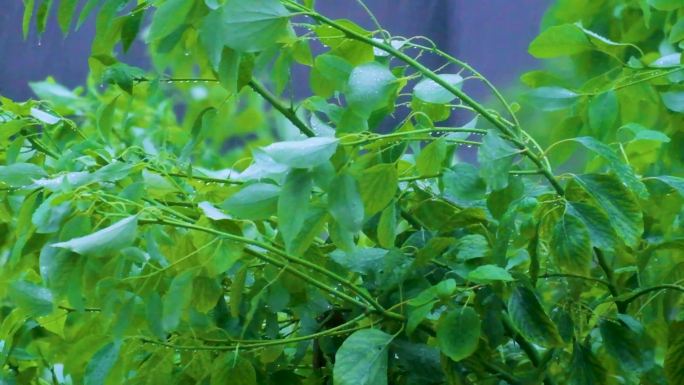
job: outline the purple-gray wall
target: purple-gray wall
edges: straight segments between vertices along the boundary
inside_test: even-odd
[[[498,85],[505,86],[514,82],[520,72],[534,66],[535,62],[527,53],[527,44],[536,35],[541,17],[550,0],[366,0],[367,4],[377,16],[383,26],[394,34],[403,36],[424,35],[434,40],[439,46],[474,66]],[[18,0],[3,0],[3,7],[0,11],[0,94],[15,99],[24,99],[32,96],[27,82],[41,80],[51,74],[61,83],[73,87],[83,83],[88,69],[87,58],[94,27],[92,20],[77,31],[64,39],[55,22],[49,23],[47,33],[39,40],[33,30],[27,40],[23,42],[21,35],[22,2]],[[318,6],[325,13],[340,18],[349,18],[371,27],[369,19],[354,0],[318,0]],[[122,60],[138,64],[144,62],[144,47],[138,45]]]

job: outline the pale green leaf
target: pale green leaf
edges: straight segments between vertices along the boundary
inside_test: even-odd
[[[342,227],[348,231],[355,232],[360,231],[363,223],[364,215],[364,210],[363,201],[356,180],[351,176],[347,174],[341,174],[332,181],[328,197],[328,208],[333,217],[339,224]]]
[[[563,24],[548,28],[533,40],[529,47],[529,53],[538,58],[550,58],[571,55],[591,50],[593,47],[586,35],[575,24]]]
[[[254,220],[267,219],[276,213],[278,199],[280,192],[280,188],[276,185],[264,183],[254,183],[243,188],[237,193],[228,198],[221,206],[228,214],[241,218]]]
[[[364,205],[366,217],[369,217],[383,209],[391,202],[395,195],[397,189],[398,179],[397,167],[393,164],[380,164],[364,170],[359,179],[359,191]]]
[[[480,175],[487,183],[490,188],[495,191],[504,189],[508,186],[509,176],[509,172],[513,165],[514,157],[518,154],[518,150],[512,146],[505,140],[493,131],[490,130],[483,140],[478,152],[478,160],[480,163]]]
[[[315,137],[297,141],[276,142],[262,149],[270,157],[277,162],[295,168],[311,168],[322,164],[328,161],[336,151],[339,142],[336,138],[322,137]]]
[[[436,104],[444,104],[452,102],[457,97],[452,93],[431,79],[425,79],[416,84],[413,90],[414,96],[425,102]],[[443,74],[438,76],[452,86],[458,89],[462,88],[463,79],[459,74]]]
[[[430,176],[440,174],[442,167],[447,155],[447,145],[445,139],[438,139],[425,146],[418,155],[416,159],[416,169],[421,176]]]
[[[106,383],[107,378],[119,357],[121,345],[120,343],[109,343],[96,352],[90,360],[85,368],[84,383],[86,385],[100,385]]]
[[[288,252],[292,252],[294,247],[294,241],[298,234],[302,231],[308,212],[309,202],[311,194],[312,184],[311,176],[307,171],[295,169],[288,174],[279,197],[278,202],[277,214],[279,219],[278,226]]]
[[[50,246],[54,247],[67,249],[79,254],[98,256],[114,253],[131,244],[135,241],[137,234],[138,216],[134,215],[119,221],[108,227],[102,229],[96,232],[82,237],[74,238],[64,242],[55,243]]]

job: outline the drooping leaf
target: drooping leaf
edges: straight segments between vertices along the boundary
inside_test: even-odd
[[[592,131],[598,135],[604,135],[612,130],[613,126],[617,121],[619,113],[618,100],[615,91],[609,91],[593,97],[589,103],[588,112],[589,124]]]
[[[380,164],[364,170],[359,179],[359,191],[364,204],[365,214],[369,217],[383,209],[391,202],[395,195],[398,182],[398,174],[395,164]]]
[[[119,357],[121,347],[121,343],[109,343],[96,352],[90,360],[85,368],[84,383],[86,385],[99,385],[105,383],[110,373]]]
[[[346,339],[335,355],[335,362],[333,370],[333,380],[336,385],[387,385],[388,381],[387,375],[388,365],[388,346],[394,337],[377,329],[367,329],[355,332]]]
[[[679,384],[684,383],[684,322],[674,322],[670,327],[668,342],[668,348],[665,356],[664,367],[666,377],[671,384]]]
[[[154,41],[165,37],[173,32],[177,28],[178,28],[185,19],[188,13],[194,5],[192,1],[182,0],[166,0],[161,3],[154,14],[148,35],[148,41]]]
[[[359,191],[357,181],[350,175],[345,173],[338,176],[331,182],[331,186],[328,195],[328,208],[334,219],[346,230],[352,232],[356,232],[360,230],[362,226],[364,217],[364,209],[362,197]]]
[[[607,161],[610,167],[619,179],[639,197],[644,198],[648,198],[648,192],[644,185],[636,176],[634,172],[629,165],[625,164],[615,152],[607,145],[591,137],[579,137],[572,140],[580,143],[586,148],[592,151]]]
[[[604,250],[613,250],[619,243],[617,235],[611,224],[611,222],[605,211],[593,205],[583,202],[574,202],[570,201],[566,208],[569,214],[581,220],[587,228],[593,246],[597,247]]]
[[[526,287],[519,286],[514,289],[508,302],[508,312],[513,324],[520,334],[533,343],[546,347],[553,347],[562,346],[563,342],[560,336],[556,326],[546,313],[535,293]]]
[[[440,321],[437,328],[437,340],[441,351],[453,361],[460,361],[472,355],[478,348],[481,329],[481,321],[479,316],[476,311],[469,307],[452,310],[443,317]]]
[[[52,243],[52,247],[67,249],[79,254],[91,256],[101,256],[113,253],[118,251],[134,242],[137,236],[138,215],[134,215],[119,221],[108,227],[102,229],[96,232],[82,237],[74,238],[64,242]]]
[[[605,320],[600,323],[600,333],[607,351],[615,358],[619,365],[630,371],[638,371],[642,372],[648,370],[652,365],[652,355],[649,354],[649,347],[644,345],[645,339],[643,328],[639,325],[640,330],[634,330],[620,320]]]
[[[468,273],[467,278],[468,280],[480,283],[486,283],[494,281],[512,281],[515,279],[506,270],[498,266],[494,265],[482,265],[473,270]]]
[[[16,281],[11,284],[10,289],[10,294],[13,302],[18,306],[25,310],[34,317],[43,316],[51,313],[54,309],[53,300],[53,296],[49,289],[27,281]]]
[[[221,385],[229,383],[237,385],[257,385],[257,376],[254,367],[249,360],[242,357],[236,357],[237,353],[230,352],[218,357],[213,363],[210,376],[210,385]]]
[[[575,180],[596,203],[607,215],[611,220],[611,225],[620,238],[629,246],[635,245],[643,232],[643,215],[638,203],[630,191],[624,186],[620,180],[613,176],[600,174],[587,174],[575,178]]]
[[[263,151],[270,157],[277,162],[295,168],[311,168],[322,164],[328,161],[336,151],[339,142],[336,138],[322,137],[315,137],[297,141],[278,142],[263,148]]]
[[[452,102],[457,97],[452,93],[431,79],[425,79],[416,84],[413,91],[414,96],[427,103],[444,104]],[[459,74],[443,74],[438,76],[452,86],[458,89],[462,88],[463,79]]]
[[[593,353],[590,347],[584,346],[577,342],[575,342],[573,349],[573,354],[571,360],[571,364],[568,368],[569,376],[569,384],[574,385],[600,385],[606,383],[606,371],[597,357]]]
[[[278,0],[232,0],[224,3],[222,7],[215,11],[210,12],[211,24],[205,24],[204,28],[212,32],[215,40],[239,52],[257,52],[271,47],[286,36],[289,18],[289,13]]]
[[[221,206],[226,212],[240,218],[256,220],[264,219],[268,218],[276,213],[278,199],[280,192],[280,188],[276,185],[265,183],[254,183],[243,188],[237,193],[228,198]]]
[[[442,168],[442,166],[447,154],[447,143],[442,139],[438,139],[424,147],[418,155],[416,161],[416,169],[421,176],[430,176],[439,174]]]
[[[478,152],[478,160],[481,166],[480,171],[480,175],[487,183],[492,190],[501,190],[508,186],[509,176],[509,172],[512,168],[514,157],[518,151],[497,134],[493,131],[490,131],[484,138]]]
[[[311,175],[305,170],[295,169],[288,174],[278,200],[278,207],[277,211],[279,220],[278,226],[286,246],[287,252],[292,252],[296,236],[302,231],[308,212],[309,201],[311,193],[312,183]]]
[[[587,51],[593,48],[587,36],[574,24],[565,24],[554,26],[547,29],[534,39],[529,47],[529,53],[538,58],[551,58],[561,56],[571,55]]]
[[[183,311],[191,299],[192,291],[192,282],[195,274],[191,270],[187,270],[174,277],[170,284],[169,288],[163,298],[163,303],[162,324],[164,329],[168,332],[174,331],[179,325]]]
[[[571,273],[586,274],[589,270],[592,259],[592,250],[589,230],[584,222],[576,216],[567,212],[559,218],[553,229],[550,245],[550,250],[554,257],[556,262],[563,270]]]
[[[16,163],[6,166],[0,166],[0,182],[4,183],[11,187],[20,187],[30,185],[36,180],[46,176],[46,173],[43,169],[36,165],[28,163]]]
[[[376,62],[363,64],[355,68],[350,75],[347,87],[346,97],[351,108],[363,116],[368,116],[374,111],[387,106],[391,98],[397,87],[397,80],[390,70],[386,66]]]

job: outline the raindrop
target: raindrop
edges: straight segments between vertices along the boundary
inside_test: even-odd
[[[185,51],[184,53],[184,57],[185,55],[186,57],[190,55],[189,51]]]
[[[38,46],[42,46],[42,36],[39,36],[37,44]]]

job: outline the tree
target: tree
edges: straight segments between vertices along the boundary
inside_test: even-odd
[[[209,384],[526,384],[683,383],[682,293],[684,179],[680,177],[678,86],[679,57],[654,55],[652,43],[616,42],[581,25],[561,22],[545,30],[529,47],[536,57],[562,56],[574,64],[597,52],[621,61],[589,80],[577,66],[564,81],[545,73],[525,74],[525,81],[536,88],[523,104],[511,103],[476,70],[424,40],[394,37],[380,27],[369,32],[348,20],[336,20],[316,12],[312,0],[172,0],[132,3],[128,0],[80,1],[59,1],[58,19],[65,33],[97,10],[98,33],[93,43],[88,87],[71,91],[50,79],[30,85],[41,100],[19,102],[1,98],[0,235],[0,342],[3,382],[42,384],[194,383]],[[589,128],[542,146],[516,115],[520,108],[527,118],[532,107],[561,111]],[[637,23],[670,20],[681,7],[678,2],[614,1]],[[116,60],[138,37],[147,42],[155,68],[146,71]],[[24,26],[44,30],[53,1],[28,1]],[[560,1],[551,12],[593,12],[610,27],[615,13],[577,1]],[[301,74],[296,67],[308,67],[312,96],[298,102],[288,92]],[[499,106],[485,105],[471,98],[462,86],[478,81],[490,89]],[[643,97],[643,118],[633,122],[635,89],[660,93],[660,98]],[[422,54],[439,56],[446,64],[435,71],[420,64]],[[551,154],[573,143],[583,149],[570,161]],[[534,133],[539,121],[551,126],[560,121],[557,115],[528,117]],[[477,166],[460,160],[471,147],[477,147]],[[650,162],[629,154],[648,151]],[[672,36],[670,21],[658,24]],[[450,117],[467,123],[452,127]]]

